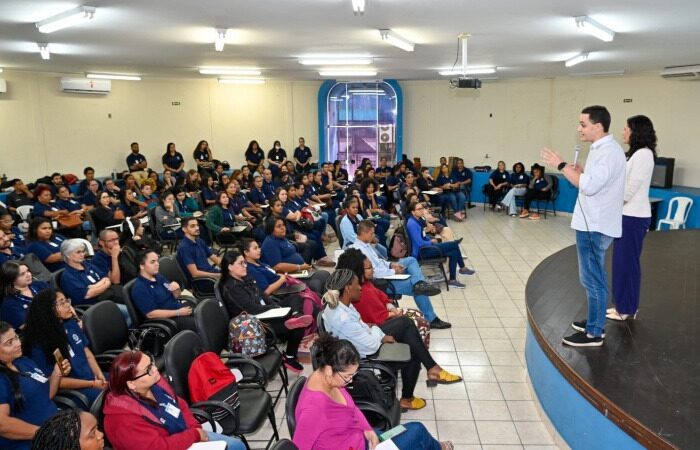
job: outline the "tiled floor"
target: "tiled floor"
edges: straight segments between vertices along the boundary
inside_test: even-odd
[[[421,374],[415,394],[426,399],[429,405],[424,409],[403,414],[402,421],[422,421],[437,439],[454,441],[456,449],[556,449],[553,439],[541,421],[528,385],[524,357],[524,347],[526,322],[524,288],[531,271],[542,259],[574,242],[574,235],[569,227],[570,217],[548,215],[547,220],[534,221],[512,218],[502,213],[484,212],[479,207],[469,210],[469,219],[463,223],[449,222],[456,235],[464,238],[461,247],[469,259],[467,263],[478,271],[474,276],[459,276],[467,285],[466,289],[445,291],[431,298],[438,316],[453,323],[451,330],[433,330],[431,334],[431,351],[436,361],[449,371],[461,374],[465,382],[428,389],[425,385],[425,369]],[[284,413],[284,405],[282,401],[276,411],[281,436],[288,436]],[[401,306],[415,307],[410,299],[404,296]]]

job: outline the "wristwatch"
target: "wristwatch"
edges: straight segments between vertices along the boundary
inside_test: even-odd
[[[562,162],[557,166],[559,167],[557,167],[559,171],[561,171],[566,167],[567,163],[566,162]]]

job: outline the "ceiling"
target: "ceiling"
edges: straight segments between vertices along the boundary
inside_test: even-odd
[[[457,53],[457,33],[469,31],[469,66],[498,66],[498,78],[563,76],[568,74],[625,70],[625,74],[660,70],[665,66],[700,64],[700,0],[637,0],[624,2],[608,0],[491,0],[483,3],[470,0],[368,0],[365,15],[354,16],[350,0],[86,0],[82,3],[58,0],[0,0],[0,68],[19,70],[72,74],[86,72],[130,73],[150,77],[200,78],[197,66],[256,67],[262,69],[264,78],[286,80],[321,80],[317,68],[299,65],[297,57],[310,54],[365,54],[373,56],[379,78],[414,79],[441,79],[436,69],[452,67]],[[48,35],[39,33],[33,23],[81,4],[98,7],[94,19]],[[613,42],[606,43],[576,29],[573,16],[588,15],[617,33]],[[417,44],[412,54],[381,42],[379,28],[389,28]],[[216,27],[230,28],[224,52],[215,52],[213,43]],[[590,52],[589,61],[567,69],[563,61],[585,51]],[[50,61],[42,61],[35,43],[49,41],[52,54]]]

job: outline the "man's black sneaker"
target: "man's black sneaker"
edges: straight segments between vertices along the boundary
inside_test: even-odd
[[[476,205],[471,203],[467,205],[468,210],[469,209],[473,209],[472,208],[476,207]]]
[[[452,325],[448,322],[443,321],[437,317],[430,323],[431,330],[432,329],[446,329],[451,328]]]
[[[436,286],[430,284],[425,281],[418,281],[413,287],[413,291],[415,295],[435,296],[441,293],[441,289]]]
[[[567,345],[577,347],[595,347],[602,346],[605,340],[601,337],[589,337],[585,331],[583,332],[578,332],[571,335],[563,338],[562,342]]]
[[[586,332],[586,330],[587,320],[583,320],[579,321],[573,321],[571,325],[574,330],[581,332]],[[605,329],[603,329],[602,332],[601,337],[605,339]]]

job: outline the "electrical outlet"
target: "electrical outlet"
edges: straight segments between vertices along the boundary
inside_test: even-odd
[[[488,153],[486,153],[484,157],[485,159],[489,159],[489,157],[490,157]]]

